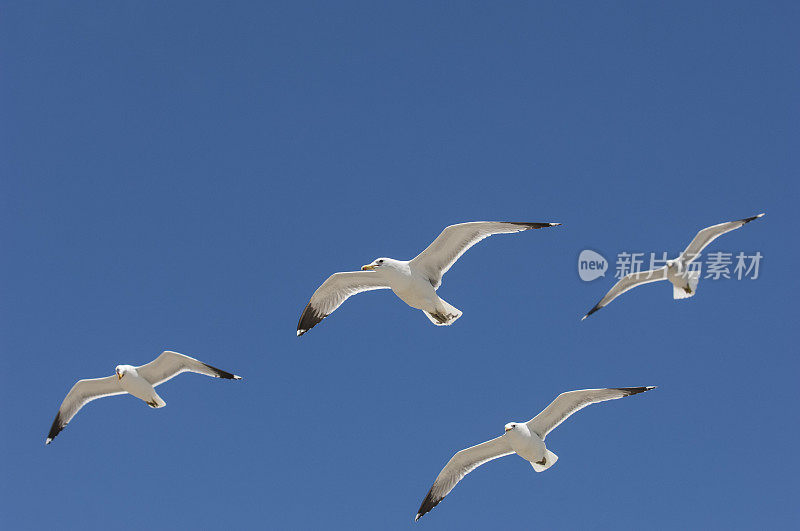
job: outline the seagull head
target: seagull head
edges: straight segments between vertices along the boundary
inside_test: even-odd
[[[369,264],[362,266],[362,271],[373,271],[383,267],[391,266],[394,261],[393,259],[385,258],[379,258],[375,260]]]
[[[684,262],[677,258],[676,259],[666,260],[665,264],[669,270],[679,273],[683,272],[684,268]]]
[[[128,365],[118,365],[115,369],[116,374],[118,378],[118,380],[121,380],[127,373],[132,372],[133,368],[132,366]]]
[[[506,433],[510,431],[515,429],[518,425],[517,423],[512,422],[506,424],[504,429]]]

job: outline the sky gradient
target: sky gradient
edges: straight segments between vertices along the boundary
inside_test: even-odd
[[[797,292],[798,117],[800,8],[793,2],[616,2],[402,3],[0,2],[0,7],[0,222],[2,282],[0,419],[4,425],[0,517],[5,529],[410,529],[419,503],[453,452],[500,435],[506,422],[529,420],[562,391],[584,388],[658,385],[652,392],[584,409],[546,439],[560,461],[541,475],[515,455],[478,468],[416,526],[437,529],[486,529],[508,524],[542,529],[679,528],[788,528],[799,520]],[[356,296],[302,338],[295,337],[296,322],[313,291],[330,273],[357,269],[380,255],[410,260],[449,224],[473,220],[561,222],[562,227],[491,237],[470,250],[445,277],[439,295],[465,313],[452,327],[439,328],[385,290]],[[767,216],[717,240],[709,250],[763,254],[758,280],[700,280],[697,297],[676,302],[667,283],[638,287],[581,323],[580,319],[614,283],[611,276],[585,283],[577,275],[580,250],[679,253],[701,227],[761,213]],[[158,388],[168,407],[154,411],[129,395],[89,403],[48,448],[43,442],[61,400],[77,379],[110,375],[118,363],[143,364],[169,348],[245,377],[239,383],[186,374]]]

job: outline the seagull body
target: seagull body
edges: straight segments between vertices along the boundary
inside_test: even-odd
[[[466,250],[490,235],[516,232],[560,225],[556,223],[469,222],[448,226],[421,254],[409,261],[380,258],[362,267],[362,271],[333,273],[315,292],[300,317],[296,335],[301,336],[329,315],[349,297],[361,292],[379,289],[390,289],[404,302],[413,308],[422,310],[433,324],[439,326],[450,325],[462,315],[461,311],[439,297],[436,292],[442,281],[442,277]]]
[[[130,365],[118,365],[115,369],[116,375],[102,378],[79,380],[69,392],[63,401],[56,416],[46,440],[47,445],[63,429],[85,404],[99,398],[128,393],[140,399],[153,408],[163,408],[166,404],[154,388],[183,372],[193,372],[218,378],[231,379],[241,379],[241,377],[206,364],[195,359],[172,351],[164,351],[160,356],[151,362],[138,367]]]
[[[461,316],[461,312],[439,297],[425,272],[411,261],[403,261],[386,258],[376,260],[373,264],[364,266],[365,270],[373,270],[403,302],[412,307],[423,311],[435,325],[449,325]]]
[[[617,399],[651,390],[652,387],[643,387],[578,390],[562,393],[538,415],[526,423],[511,422],[505,425],[505,433],[494,439],[460,451],[455,454],[440,473],[422,503],[415,517],[416,521],[438,504],[455,486],[465,476],[479,466],[494,459],[515,453],[530,463],[536,472],[542,472],[553,466],[558,459],[557,455],[546,448],[545,441],[546,435],[574,413],[590,404]]]
[[[531,463],[532,467],[538,472],[544,471],[555,463],[558,458],[555,454],[547,450],[544,440],[531,430],[526,424],[518,423],[509,423],[505,428],[509,444],[514,453]]]
[[[721,235],[736,229],[764,215],[762,213],[755,216],[735,221],[727,222],[705,228],[698,233],[686,249],[675,259],[667,260],[665,266],[652,270],[630,273],[619,280],[595,306],[580,320],[582,320],[605,306],[622,294],[642,284],[664,280],[668,280],[673,286],[673,298],[677,300],[692,297],[696,292],[700,276],[700,271],[691,269],[690,265],[710,243]]]
[[[121,389],[130,394],[146,402],[150,407],[157,408],[163,407],[167,404],[158,394],[152,384],[138,373],[136,367],[129,365],[119,365],[116,369],[118,384]]]

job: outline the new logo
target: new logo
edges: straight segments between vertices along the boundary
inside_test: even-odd
[[[596,252],[585,248],[580,254],[578,258],[578,273],[581,279],[587,282],[592,281],[604,275],[608,269],[608,262],[603,256]]]

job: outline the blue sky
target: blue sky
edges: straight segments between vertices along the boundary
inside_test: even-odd
[[[547,438],[560,462],[540,475],[515,455],[477,469],[417,526],[436,529],[490,528],[510,524],[551,529],[627,527],[686,528],[785,528],[798,521],[797,315],[798,88],[799,5],[791,2],[549,3],[408,3],[4,2],[0,6],[0,101],[2,324],[2,518],[8,529],[72,528],[406,529],[436,475],[455,451],[501,434],[505,422],[528,420],[561,391],[590,387],[658,385],[657,391],[581,411]],[[447,274],[439,294],[465,313],[453,327],[437,328],[386,291],[358,295],[301,339],[294,337],[297,320],[314,289],[332,272],[357,268],[379,256],[411,259],[448,224],[478,219],[563,222],[563,227],[492,238],[475,247]],[[701,227],[765,211],[766,217],[716,241],[712,250],[762,252],[759,280],[702,280],[696,298],[675,302],[668,284],[639,287],[585,321],[578,320],[613,284],[611,276],[585,284],[577,276],[577,253],[589,247],[609,257],[622,250],[679,252]],[[76,379],[109,375],[118,363],[142,364],[169,348],[245,376],[241,383],[184,375],[158,390],[169,406],[156,412],[129,396],[90,403],[48,448],[42,444],[59,404]]]

